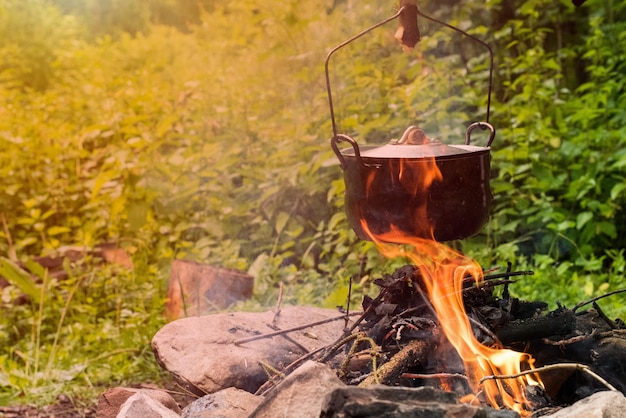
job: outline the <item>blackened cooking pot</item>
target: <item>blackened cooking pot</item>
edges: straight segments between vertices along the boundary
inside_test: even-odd
[[[387,233],[446,241],[465,238],[477,233],[488,218],[492,196],[489,185],[490,171],[490,147],[495,135],[495,129],[488,123],[489,119],[493,74],[493,52],[488,44],[460,29],[423,14],[415,5],[405,4],[392,16],[357,34],[333,48],[328,54],[325,63],[326,80],[333,134],[331,145],[339,160],[344,173],[346,210],[349,223],[360,238],[370,240],[374,238],[393,242],[393,236]],[[482,45],[488,50],[490,61],[486,121],[473,123],[467,128],[464,145],[445,145],[435,140],[430,140],[420,128],[410,126],[401,139],[382,146],[359,146],[355,140],[346,135],[338,133],[332,97],[329,69],[330,58],[335,52],[373,30],[399,17],[401,26],[396,34],[405,48],[411,49],[420,38],[417,20],[418,16],[451,29]],[[491,131],[486,147],[475,146],[470,143],[471,132],[477,128]],[[351,146],[341,151],[338,145],[344,141]],[[407,31],[413,34],[409,42],[404,38]]]
[[[346,135],[336,135],[330,143],[340,161],[343,170],[346,189],[345,196],[346,213],[350,225],[361,239],[372,240],[371,233],[379,238],[386,233],[398,230],[404,235],[444,241],[466,238],[477,233],[488,218],[492,196],[489,185],[490,173],[490,147],[495,135],[495,130],[489,123],[478,122],[467,127],[465,145],[446,145],[426,137],[421,129],[410,126],[401,139],[382,146],[359,146],[355,140]],[[489,129],[490,136],[486,147],[471,145],[470,140],[471,133],[476,128]],[[351,147],[339,151],[338,143],[347,142]]]

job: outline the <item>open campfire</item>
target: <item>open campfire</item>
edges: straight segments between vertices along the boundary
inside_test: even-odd
[[[488,272],[478,286],[470,275],[461,276],[458,291],[448,296],[458,297],[466,314],[465,318],[453,317],[451,323],[466,322],[471,336],[463,336],[462,325],[452,330],[457,336],[471,340],[460,344],[476,344],[474,360],[455,345],[447,330],[441,315],[434,306],[423,271],[413,265],[407,265],[374,281],[381,291],[376,298],[364,298],[362,311],[355,314],[345,311],[346,327],[335,343],[304,355],[282,369],[268,372],[272,376],[256,393],[266,395],[275,389],[278,375],[288,374],[310,359],[329,364],[346,384],[361,387],[380,385],[414,387],[432,387],[457,394],[462,402],[518,411],[521,416],[539,416],[548,414],[598,391],[611,390],[626,393],[626,327],[621,320],[610,320],[597,303],[604,295],[569,308],[561,307],[549,312],[545,302],[527,302],[511,296],[508,289],[519,279],[527,279],[533,272],[519,271]],[[293,328],[234,341],[238,345],[278,335],[288,336]],[[299,330],[308,328],[300,325]]]

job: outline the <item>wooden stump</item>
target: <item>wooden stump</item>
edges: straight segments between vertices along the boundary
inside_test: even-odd
[[[239,300],[249,299],[252,295],[253,285],[253,277],[237,270],[221,268],[186,260],[174,260],[172,264],[168,287],[165,314],[171,320],[186,316],[197,316],[216,308],[220,309],[225,308]]]

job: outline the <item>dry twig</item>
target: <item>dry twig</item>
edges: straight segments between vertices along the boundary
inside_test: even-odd
[[[574,312],[580,308],[584,306],[595,302],[603,298],[614,295],[615,294],[626,292],[626,289],[619,289],[593,298],[587,301],[578,303],[572,310]]]
[[[287,341],[295,345],[304,353],[308,353],[309,351],[306,347],[295,340],[288,335],[285,334],[280,336],[285,339]],[[278,327],[272,324],[267,324],[267,326],[271,329],[275,331],[280,331],[282,330]]]
[[[551,340],[548,338],[544,338],[541,340],[545,345],[559,346],[559,347],[580,342],[594,337],[596,334],[596,330],[593,330],[590,334],[582,335],[556,341]]]
[[[507,279],[514,276],[523,276],[534,275],[534,271],[516,271],[518,272],[507,271],[507,272],[492,274],[483,275],[484,282],[486,282],[497,279]],[[463,279],[464,285],[468,285],[476,280],[472,277],[468,276]],[[486,270],[485,273],[497,270],[497,269]]]
[[[264,361],[258,361],[258,363],[261,367],[265,373],[268,378],[267,383],[274,385],[281,381],[286,377],[285,373],[280,371],[268,363]]]
[[[572,369],[579,370],[586,373],[597,380],[612,391],[619,391],[603,378],[592,371],[590,367],[586,365],[577,363],[561,363],[557,364],[549,365],[520,372],[520,373],[509,375],[492,375],[483,377],[478,384],[481,384],[485,381],[490,380],[497,380],[512,379],[524,376],[530,374],[540,373],[546,371],[560,369]]]
[[[403,378],[412,379],[433,379],[431,378],[439,379],[456,378],[460,378],[465,380],[469,379],[465,375],[458,373],[436,373],[428,374],[408,373],[404,373],[400,376]]]
[[[348,366],[351,359],[355,354],[360,342],[367,342],[370,346],[369,352],[372,363],[372,375],[377,384],[380,384],[377,369],[377,358],[379,355],[380,347],[376,344],[372,338],[368,337],[366,333],[358,332],[347,337],[342,345],[348,343],[351,339],[355,340],[340,367],[340,377],[344,377],[347,373]]]
[[[268,376],[268,378],[273,378],[271,377],[277,376],[281,378],[285,378],[286,376],[285,374],[269,364],[269,363],[266,362],[261,360],[258,362],[264,371]]]
[[[593,307],[597,313],[600,318],[612,329],[617,329],[618,325],[605,314],[596,301],[593,302]]]
[[[492,338],[496,347],[501,348],[503,347],[503,345],[499,339],[495,334],[495,333],[488,328],[480,322],[477,320],[469,316],[467,316],[468,320],[474,325],[482,331],[491,338]]]
[[[294,327],[287,329],[265,334],[257,335],[240,339],[233,341],[234,345],[240,345],[249,342],[281,335],[324,324],[344,319],[346,315],[341,315],[341,316],[330,318]],[[359,315],[362,313],[354,313],[351,315]]]
[[[327,347],[329,346],[324,346],[305,354],[295,360],[284,368],[285,373],[289,373],[296,368],[302,363],[307,360],[311,358],[315,355],[329,348]]]
[[[378,368],[378,372],[372,376],[369,376],[359,384],[359,387],[368,387],[375,383],[380,384],[392,385],[407,369],[414,366],[421,361],[423,361],[425,355],[432,346],[429,341],[413,339],[409,342],[396,354]]]

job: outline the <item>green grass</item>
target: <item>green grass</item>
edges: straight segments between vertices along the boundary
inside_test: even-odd
[[[94,399],[103,388],[131,382],[155,382],[161,379],[162,374],[155,362],[150,345],[151,337],[165,322],[161,313],[163,306],[163,279],[158,272],[134,272],[108,266],[85,266],[72,270],[69,279],[51,280],[45,270],[33,285],[37,292],[28,299],[16,305],[15,298],[23,294],[18,285],[4,288],[0,329],[1,345],[6,348],[0,356],[0,403],[24,402],[51,403],[61,393],[77,397]],[[16,283],[15,275],[7,275],[10,282]]]

